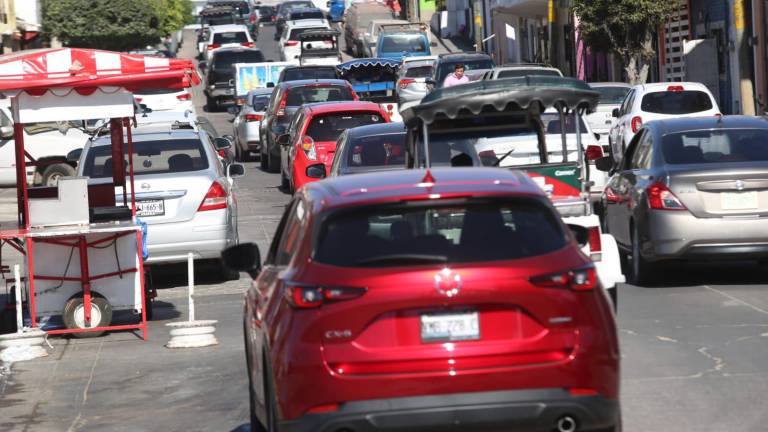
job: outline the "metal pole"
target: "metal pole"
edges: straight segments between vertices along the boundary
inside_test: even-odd
[[[745,4],[745,0],[733,0],[733,13],[735,41],[735,52],[737,67],[737,72],[736,77],[738,81],[739,85],[738,89],[740,94],[740,113],[746,115],[755,115],[755,109],[753,85],[751,78],[751,69],[747,37]]]
[[[188,297],[189,319],[190,322],[195,321],[194,296],[194,255],[190,252],[188,255]]]
[[[21,286],[20,267],[17,263],[14,267],[15,287],[16,307],[16,311],[17,333],[21,333],[23,326],[22,305],[21,290]]]
[[[561,133],[561,145],[563,156],[563,162],[567,162],[568,160],[567,142],[566,127],[567,127],[566,122],[565,108],[561,105],[557,107],[559,117]]]
[[[426,123],[422,121],[422,140],[424,144],[425,162],[427,170],[430,168],[429,146],[428,129]]]

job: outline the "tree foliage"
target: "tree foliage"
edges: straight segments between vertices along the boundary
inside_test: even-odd
[[[62,41],[66,46],[122,51],[139,48],[157,43],[164,34],[171,33],[180,28],[190,19],[192,7],[190,0],[46,0],[43,4],[43,26],[46,32]]]
[[[573,0],[573,11],[580,20],[579,27],[579,32],[585,43],[594,51],[618,54],[631,75],[629,68],[652,59],[655,55],[651,42],[660,24],[666,21],[678,7],[677,0]]]

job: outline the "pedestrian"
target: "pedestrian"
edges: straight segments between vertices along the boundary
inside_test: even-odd
[[[166,34],[162,42],[167,52],[172,52],[173,40],[170,34]]]
[[[469,83],[469,78],[464,74],[465,68],[464,64],[459,63],[454,66],[454,72],[448,75],[445,79],[443,83],[443,88]]]

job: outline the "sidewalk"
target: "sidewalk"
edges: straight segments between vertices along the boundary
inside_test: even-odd
[[[434,31],[430,26],[430,30],[432,31],[432,40],[437,41],[438,45],[445,49],[445,51],[450,53],[467,52],[475,52],[474,44],[468,41],[464,38],[458,36],[454,36],[447,38],[440,38]]]

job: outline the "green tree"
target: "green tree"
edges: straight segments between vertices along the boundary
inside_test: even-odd
[[[193,7],[191,0],[155,0],[157,4],[158,14],[161,17],[160,22],[160,28],[163,34],[171,34],[180,29],[185,25],[193,22],[193,17],[192,13]]]
[[[62,41],[66,46],[121,51],[139,48],[156,43],[162,35],[161,25],[166,18],[159,6],[155,5],[148,7],[148,0],[45,0],[43,4],[43,26],[46,32]]]
[[[573,0],[573,11],[580,20],[579,31],[587,46],[596,51],[617,54],[621,59],[628,78],[631,83],[643,83],[648,79],[649,63],[656,55],[652,42],[660,25],[665,22],[678,7],[678,0]]]

